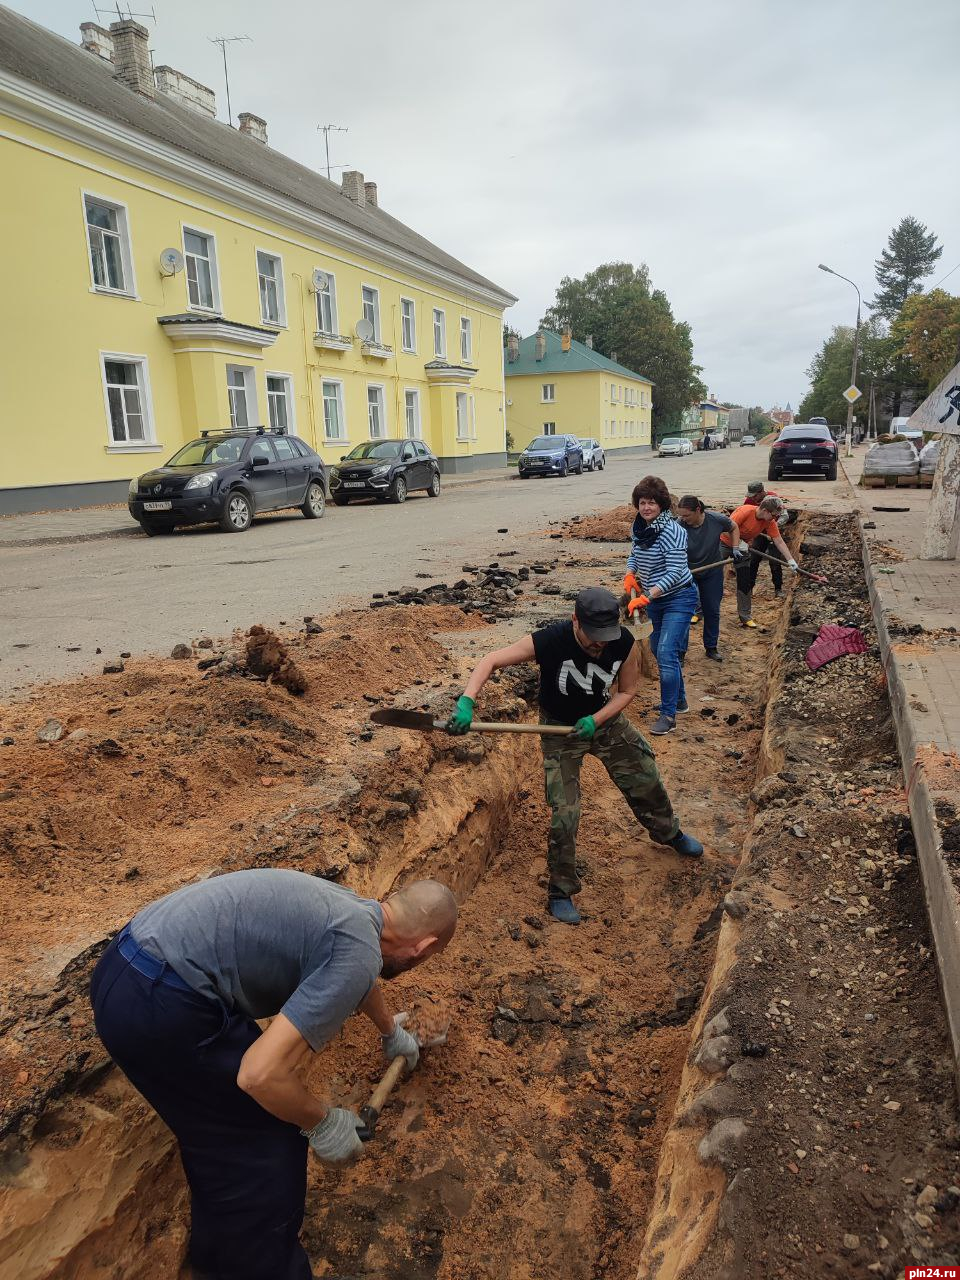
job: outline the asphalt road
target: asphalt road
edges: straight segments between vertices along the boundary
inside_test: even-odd
[[[369,600],[371,593],[413,583],[415,573],[458,577],[461,562],[489,561],[506,547],[528,548],[531,558],[544,552],[539,534],[549,522],[625,503],[636,480],[649,471],[661,475],[678,495],[689,492],[715,502],[741,500],[748,480],[765,476],[767,451],[735,448],[679,458],[629,459],[609,463],[605,471],[562,479],[502,480],[448,489],[436,501],[417,494],[400,507],[370,503],[329,509],[322,521],[308,521],[296,513],[258,521],[248,533],[233,536],[205,528],[152,539],[137,535],[61,545],[5,545],[0,558],[0,696],[22,696],[34,682],[100,670],[104,660],[120,654],[169,653],[174,644],[202,636],[223,637],[252,623],[300,625],[302,617]],[[785,480],[774,487],[797,504],[834,509],[848,508],[845,480]]]

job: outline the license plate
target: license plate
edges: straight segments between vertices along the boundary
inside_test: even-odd
[[[792,460],[793,465],[812,465],[813,460],[808,458],[798,458]]]
[[[361,488],[365,487],[365,482],[361,481],[345,481],[343,483],[344,487],[349,488]]]
[[[167,511],[172,509],[172,501],[151,501],[149,502],[144,502],[143,507],[145,511],[153,512],[160,511]]]

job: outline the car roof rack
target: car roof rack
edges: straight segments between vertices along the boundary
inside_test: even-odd
[[[276,427],[267,427],[261,424],[253,427],[222,428],[212,429],[204,429],[200,431],[201,438],[206,438],[220,436],[262,436],[266,434],[270,434],[282,436],[287,434],[287,428],[282,426]]]

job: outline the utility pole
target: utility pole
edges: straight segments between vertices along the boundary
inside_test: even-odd
[[[851,373],[851,386],[855,388],[859,355],[859,339],[861,324],[861,316],[862,302],[860,290],[853,281],[821,263],[819,269],[829,274],[834,275],[848,283],[856,290],[858,298],[858,305],[853,350]],[[849,458],[853,454],[852,445],[853,401],[848,401],[846,428],[846,447],[845,456]]]
[[[347,133],[349,128],[333,124],[317,125],[317,131],[322,132],[324,136],[326,163],[326,175],[329,181],[331,177],[331,168],[329,142],[329,136],[331,131]]]
[[[224,36],[209,38],[210,42],[215,43],[221,48],[223,60],[228,116],[228,122],[232,127],[232,115],[226,47],[228,43],[243,42],[250,42],[251,38],[246,35],[228,37]]]

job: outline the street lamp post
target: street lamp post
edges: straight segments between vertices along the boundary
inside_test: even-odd
[[[856,381],[859,355],[859,336],[861,324],[861,315],[862,301],[859,288],[853,281],[821,263],[819,269],[829,274],[836,276],[850,284],[856,290],[858,298],[858,306],[854,339],[851,375],[851,386],[855,385]],[[846,427],[846,457],[852,457],[852,437],[853,403],[848,404]]]

